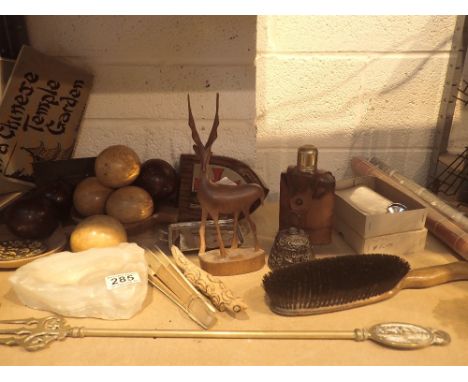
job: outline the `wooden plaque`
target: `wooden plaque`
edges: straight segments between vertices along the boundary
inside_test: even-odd
[[[179,204],[179,221],[199,221],[201,218],[201,209],[197,199],[197,194],[198,184],[200,177],[200,163],[196,156],[192,154],[182,154],[180,158],[180,165],[179,169],[180,175]],[[238,184],[253,183],[259,184],[264,190],[266,196],[269,190],[257,174],[246,164],[238,160],[232,158],[221,156],[212,156],[208,167],[213,181],[218,181],[225,177]],[[259,207],[260,203],[258,200],[252,206],[250,211],[253,212]],[[229,219],[233,216],[224,216],[220,219]]]
[[[0,108],[0,173],[4,176],[4,180],[11,178],[27,181],[32,181],[33,169],[32,164],[38,161],[68,159],[72,156],[78,131],[92,83],[92,75],[56,59],[40,53],[28,46],[23,46],[17,60],[6,88]]]

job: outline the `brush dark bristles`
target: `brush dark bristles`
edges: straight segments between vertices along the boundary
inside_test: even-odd
[[[296,311],[341,305],[367,299],[374,296],[380,295],[394,288],[410,270],[409,264],[403,259],[397,256],[376,254],[374,255],[354,255],[321,259],[303,263],[296,264],[276,270],[264,276],[263,281],[264,288],[269,298],[272,309],[277,308],[282,311]]]

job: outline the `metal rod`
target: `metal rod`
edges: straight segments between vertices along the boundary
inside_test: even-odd
[[[18,329],[0,329],[0,334],[16,334],[18,333]]]
[[[316,339],[329,340],[347,340],[364,341],[369,339],[386,346],[402,349],[414,349],[434,345],[447,345],[451,342],[449,334],[443,331],[405,323],[384,323],[375,325],[368,329],[355,329],[351,331],[268,331],[264,330],[248,331],[216,331],[182,330],[132,329],[107,329],[76,327],[72,327],[67,324],[64,318],[57,316],[51,316],[39,319],[26,319],[20,321],[31,327],[16,328],[12,334],[9,329],[3,333],[14,335],[6,338],[0,338],[0,345],[15,346],[20,346],[29,351],[35,351],[43,349],[53,342],[63,340],[67,337],[77,338],[90,337],[151,338],[194,338],[217,339],[269,339],[312,340]],[[9,320],[2,323],[18,322],[21,320]]]
[[[357,339],[355,331],[210,331],[188,330],[146,330],[124,329],[92,329],[82,328],[80,331],[81,336],[88,337],[128,337],[151,338],[197,338],[236,339],[332,339],[340,340],[347,339]]]
[[[436,126],[433,146],[427,183],[430,184],[437,174],[439,159],[440,155],[447,152],[448,144],[456,105],[458,90],[458,86],[463,75],[463,70],[465,58],[468,54],[466,36],[468,32],[468,24],[466,16],[461,15],[457,17],[451,48],[445,79],[443,92],[440,103],[439,111],[439,115]]]

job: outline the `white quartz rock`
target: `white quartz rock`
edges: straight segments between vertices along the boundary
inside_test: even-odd
[[[105,248],[97,248],[75,253],[67,252],[62,252],[38,259],[17,269],[10,279],[13,288],[22,303],[32,308],[53,312],[64,316],[81,317],[93,317],[107,319],[128,319],[140,310],[147,295],[147,265],[144,254],[144,250],[134,243],[122,243],[116,246]]]

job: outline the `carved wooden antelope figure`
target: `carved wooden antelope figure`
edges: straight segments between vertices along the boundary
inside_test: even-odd
[[[200,161],[201,167],[201,177],[197,194],[198,199],[202,209],[202,218],[199,232],[200,240],[200,250],[199,254],[204,254],[206,249],[205,238],[205,226],[208,213],[214,221],[217,233],[217,238],[220,249],[221,256],[226,257],[227,253],[224,246],[218,222],[219,214],[232,214],[234,218],[234,234],[230,248],[238,248],[237,228],[239,215],[242,212],[249,224],[253,233],[255,241],[255,251],[259,251],[259,247],[255,224],[250,217],[250,208],[253,203],[259,199],[263,202],[265,196],[264,191],[260,185],[253,183],[249,184],[235,185],[218,184],[213,182],[208,175],[208,166],[212,153],[211,148],[217,137],[217,130],[219,123],[218,111],[219,109],[219,95],[217,92],[216,99],[216,112],[212,128],[207,141],[205,145],[202,144],[200,137],[197,131],[194,119],[192,114],[189,94],[188,97],[189,125],[192,132],[192,138],[195,143],[193,147]]]

